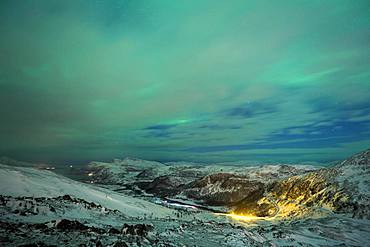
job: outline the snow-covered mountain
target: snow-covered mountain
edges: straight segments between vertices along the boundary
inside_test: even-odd
[[[308,165],[266,165],[247,167],[234,166],[206,165],[177,163],[165,164],[141,160],[133,162],[127,159],[123,162],[116,162],[105,164],[97,164],[96,167],[102,168],[96,172],[96,182],[108,182],[135,185],[149,193],[159,196],[193,200],[204,205],[213,206],[225,206],[238,213],[262,216],[270,216],[278,214],[283,217],[317,213],[322,214],[322,210],[326,210],[344,213],[349,213],[361,218],[369,218],[369,196],[370,190],[369,149],[333,166],[326,168],[315,167]]]
[[[140,159],[126,158],[122,160],[120,159],[115,159],[111,162],[101,162],[93,161],[88,164],[89,176],[91,181],[95,181],[101,184],[124,184],[134,180],[137,176],[140,177],[140,173],[144,173],[144,177],[143,175],[142,178],[148,180],[153,179],[157,176],[159,176],[162,170],[166,170],[170,168],[159,162],[142,160]]]
[[[132,188],[137,187],[149,193],[160,196],[173,196],[181,194],[192,198],[190,199],[204,200],[205,202],[225,205],[229,204],[229,200],[221,195],[225,189],[226,194],[233,190],[242,197],[248,195],[242,192],[248,186],[236,185],[236,180],[240,182],[244,181],[249,184],[254,183],[266,183],[281,178],[285,178],[317,169],[317,167],[310,165],[289,165],[283,164],[244,166],[240,166],[240,161],[233,165],[231,162],[226,165],[222,164],[203,164],[184,162],[174,162],[164,163],[126,158],[123,160],[116,159],[109,163],[97,162],[91,162],[88,166],[90,176],[88,179],[95,183],[124,186]],[[239,198],[231,198],[235,203]],[[220,200],[220,203],[215,202]]]
[[[0,164],[0,246],[73,246],[231,246],[235,247],[250,246],[369,246],[370,241],[369,198],[369,163],[370,149],[329,168],[295,165],[261,165],[249,167],[198,164],[194,163],[162,163],[133,159],[115,160],[109,163],[91,162],[86,170],[82,168],[84,183],[69,179],[53,172],[27,167],[19,167]],[[239,214],[215,214],[204,209],[212,205],[221,205],[223,209],[227,208]],[[138,188],[152,194],[140,194]],[[181,202],[194,204],[182,207]],[[196,207],[196,203],[205,207]]]
[[[238,204],[235,210],[237,213],[258,212],[263,215],[269,215],[268,210],[278,205],[280,209],[280,214],[284,215],[297,216],[306,213],[312,213],[312,209],[324,209],[340,213],[346,213],[350,214],[354,217],[370,219],[370,150],[366,150],[332,167],[321,169],[302,175],[294,176],[273,182],[265,191],[256,198],[247,197]],[[261,202],[256,205],[256,201]]]
[[[171,210],[140,199],[127,196],[102,188],[79,182],[58,175],[50,171],[40,170],[32,168],[20,167],[13,167],[0,164],[0,187],[1,195],[5,196],[20,197],[42,197],[51,198],[68,195],[85,200],[85,201],[97,203],[102,206],[111,209],[115,209],[120,211],[128,216],[134,216],[132,217],[147,215],[154,212],[157,217],[165,217],[172,214]]]

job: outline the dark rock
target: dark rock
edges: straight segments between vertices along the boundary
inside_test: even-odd
[[[118,241],[114,243],[113,247],[128,247],[128,246],[125,242],[121,241]]]
[[[66,194],[67,195],[62,196],[63,201],[64,200],[71,201],[72,199],[70,195]]]
[[[112,227],[112,229],[111,227],[108,231],[108,233],[113,234],[120,234],[120,231],[117,229]]]
[[[6,202],[5,198],[1,195],[0,196],[0,205],[2,206],[6,204]]]
[[[71,220],[63,219],[56,224],[56,228],[62,230],[68,230],[66,231],[73,230],[87,230],[88,228],[88,227],[76,220]]]
[[[99,240],[98,239],[95,245],[97,247],[103,247],[103,245],[101,241]]]
[[[105,230],[101,228],[93,227],[88,228],[90,229],[90,231],[100,234],[102,234],[106,233],[106,230]]]
[[[145,169],[136,176],[137,178],[146,179],[151,179],[155,178],[156,174],[156,172],[152,169]]]
[[[38,224],[33,224],[33,227],[36,229],[40,229],[41,230],[49,228],[48,227],[46,224],[42,223],[36,223]]]
[[[162,176],[155,178],[152,182],[146,183],[139,183],[137,184],[139,188],[144,190],[148,193],[149,193],[161,196],[169,196],[177,194],[180,190],[183,184],[181,180],[175,177],[171,176]]]
[[[140,224],[132,225],[124,224],[121,231],[124,235],[128,234],[129,235],[135,235],[143,237],[147,236],[148,232],[153,230],[154,229],[152,225],[146,224]]]

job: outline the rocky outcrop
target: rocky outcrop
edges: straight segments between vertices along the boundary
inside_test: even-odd
[[[251,180],[245,177],[233,174],[227,173],[217,173],[206,176],[203,178],[195,181],[185,186],[184,190],[181,193],[189,198],[201,201],[205,204],[209,205],[220,206],[229,206],[234,204],[247,197],[253,196],[255,194],[263,194],[265,186],[262,182],[256,181]]]
[[[234,208],[234,212],[241,213],[252,212],[259,215],[266,216],[271,216],[272,211],[266,210],[268,207],[260,207],[263,203],[253,204],[253,201],[268,201],[270,205],[274,203],[279,210],[278,214],[282,216],[298,216],[310,213],[315,209],[324,209],[339,213],[351,213],[353,217],[364,218],[369,218],[370,207],[369,202],[370,196],[370,180],[369,176],[370,172],[370,149],[348,159],[337,165],[332,167],[311,172],[305,175],[295,176],[277,181],[268,186],[264,194],[255,194],[254,198],[247,197]]]
[[[58,229],[66,231],[70,231],[81,230],[79,231],[87,230],[88,228],[88,227],[76,220],[73,220],[63,219],[57,222],[56,221],[55,227]]]
[[[138,180],[143,181],[152,179],[156,178],[157,174],[157,172],[152,168],[148,168],[150,169],[146,169],[140,172],[136,177]]]
[[[125,235],[136,235],[142,237],[146,237],[150,231],[151,231],[154,229],[153,225],[147,224],[136,224],[134,225],[124,224],[121,230],[122,234]]]
[[[141,189],[144,190],[148,193],[153,194],[159,196],[170,196],[179,193],[182,188],[180,187],[183,185],[181,180],[180,180],[175,177],[169,176],[162,176],[155,178],[152,182],[142,183],[144,182],[138,183],[135,184]]]

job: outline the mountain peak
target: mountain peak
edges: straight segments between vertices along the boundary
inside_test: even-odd
[[[355,166],[365,166],[365,167],[370,165],[370,149],[368,149],[366,150],[356,154],[345,160],[338,165],[338,167]]]

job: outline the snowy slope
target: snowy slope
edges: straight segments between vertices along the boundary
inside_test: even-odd
[[[317,166],[307,165],[268,164],[260,165],[240,165],[240,163],[217,164],[208,164],[188,162],[173,162],[163,163],[138,159],[126,158],[122,160],[116,158],[111,162],[98,162],[94,161],[89,163],[87,170],[91,172],[90,177],[86,178],[97,183],[104,184],[111,184],[119,185],[128,184],[136,182],[149,182],[161,176],[167,176],[178,180],[185,184],[196,180],[208,175],[218,173],[230,173],[244,176],[256,180],[260,179],[264,181],[270,179],[282,178],[300,174],[317,169]]]
[[[146,171],[147,173],[143,175],[147,180],[150,176],[148,172],[154,176],[153,179],[163,170],[167,171],[169,167],[161,163],[153,161],[148,161],[139,159],[129,158],[122,159],[115,159],[111,162],[102,162],[94,161],[89,163],[87,167],[91,175],[88,179],[103,184],[122,184],[130,182],[135,181],[137,177],[141,172]]]
[[[96,203],[110,209],[116,209],[129,216],[141,216],[153,213],[158,217],[165,217],[172,214],[170,209],[142,200],[119,194],[102,188],[94,187],[90,185],[81,183],[61,176],[49,171],[39,170],[33,168],[17,167],[12,167],[0,164],[0,194],[10,196],[23,196],[46,197],[55,197],[68,194],[74,197],[83,199],[87,201]]]

